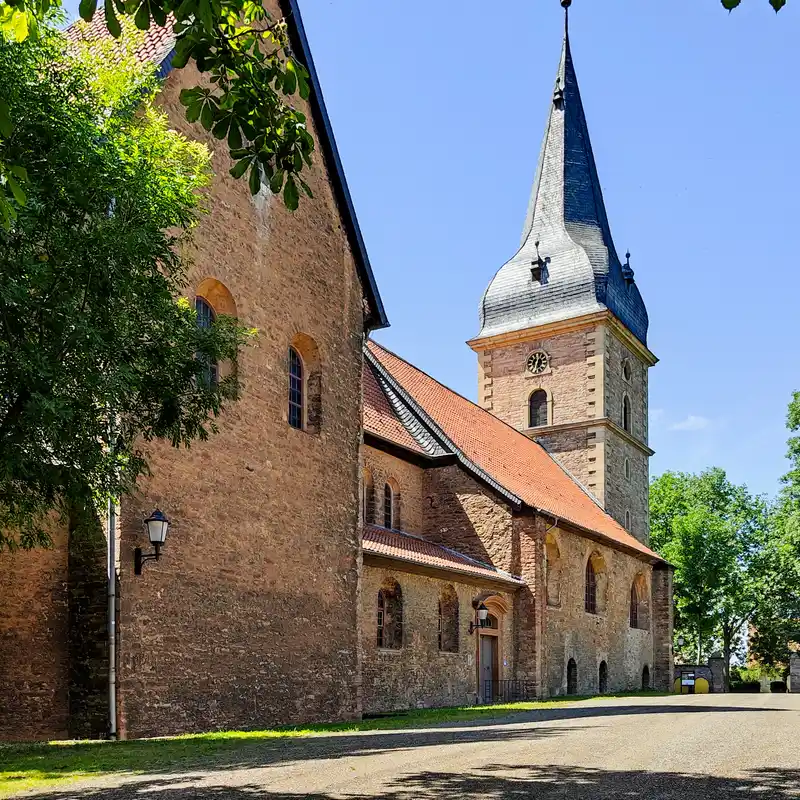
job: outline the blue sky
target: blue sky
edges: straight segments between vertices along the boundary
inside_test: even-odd
[[[570,17],[573,53],[616,245],[622,255],[627,248],[651,319],[649,346],[662,361],[651,371],[652,474],[669,469],[696,471],[715,464],[757,492],[774,493],[785,467],[785,411],[793,389],[800,389],[797,340],[798,266],[794,228],[798,206],[800,121],[798,99],[800,0],[793,0],[776,16],[765,0],[747,0],[730,16],[716,0],[575,0]],[[489,5],[471,0],[441,0],[419,5],[371,0],[302,0],[304,18],[359,218],[392,327],[375,337],[469,399],[477,396],[476,356],[463,342],[477,333],[477,303],[491,276],[516,251],[560,52],[563,13],[557,0],[511,0]]]

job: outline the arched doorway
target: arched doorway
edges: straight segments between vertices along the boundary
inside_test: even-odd
[[[608,692],[608,669],[606,661],[600,661],[598,679],[599,691],[602,695]]]
[[[650,689],[650,671],[648,665],[644,665],[642,672],[642,682],[641,686],[642,690],[646,691]]]
[[[577,665],[574,659],[570,658],[567,667],[567,695],[576,695],[578,691],[578,680]]]
[[[504,631],[504,620],[510,611],[510,607],[504,598],[497,595],[480,595],[473,600],[473,607],[477,609],[479,603],[483,603],[489,611],[485,626],[478,628],[476,639],[477,694],[478,702],[489,703],[496,702],[502,694],[503,679]]]

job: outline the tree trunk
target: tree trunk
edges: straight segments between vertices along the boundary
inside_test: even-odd
[[[723,691],[727,694],[730,690],[730,663],[731,655],[732,627],[724,623],[722,627],[723,641],[723,657],[724,661],[723,668]]]

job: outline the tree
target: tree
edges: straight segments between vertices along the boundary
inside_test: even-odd
[[[727,478],[723,470],[714,468],[697,475],[668,472],[653,481],[650,494],[652,543],[675,568],[674,590],[677,607],[676,631],[686,633],[697,646],[697,660],[701,662],[705,643],[718,639],[724,652],[726,685],[732,654],[745,624],[753,618],[760,604],[765,586],[769,583],[773,564],[771,556],[768,508],[762,498],[752,496],[744,486],[735,486]]]
[[[307,128],[305,115],[291,106],[286,100],[297,92],[304,99],[309,98],[309,72],[291,51],[285,19],[273,20],[259,0],[104,0],[103,15],[108,32],[117,39],[121,34],[121,19],[132,18],[139,29],[146,30],[153,26],[171,26],[176,36],[176,51],[171,68],[182,68],[191,60],[209,80],[180,94],[189,121],[198,121],[219,139],[227,139],[231,157],[236,161],[230,173],[238,178],[247,174],[250,191],[255,195],[265,181],[276,195],[282,191],[284,202],[289,209],[297,209],[301,190],[310,197],[312,192],[299,173],[310,164],[315,142]],[[42,25],[61,4],[62,0],[0,0],[0,38],[17,42],[37,36]],[[0,221],[7,226],[16,209],[9,198],[25,198],[25,164],[0,161]],[[9,108],[8,87],[0,85],[0,138],[8,137],[16,121]],[[91,21],[97,9],[98,0],[81,0],[79,8],[82,19]]]
[[[741,4],[742,0],[721,0],[723,7],[730,11],[736,8]],[[777,13],[786,5],[787,0],[769,0],[770,4]]]
[[[187,272],[178,247],[197,220],[209,174],[208,149],[170,130],[166,118],[150,103],[156,88],[154,77],[131,56],[135,42],[124,43],[117,62],[83,48],[68,48],[63,36],[46,29],[20,43],[0,42],[0,82],[15,122],[13,133],[0,142],[0,161],[27,164],[28,202],[19,205],[12,225],[0,234],[0,548],[47,543],[44,519],[54,509],[64,511],[125,493],[148,468],[141,442],[161,438],[178,447],[207,437],[225,403],[237,398],[240,388],[235,369],[219,383],[208,379],[210,362],[234,360],[250,333],[233,319],[220,317],[210,329],[199,329],[193,307],[181,294]]]

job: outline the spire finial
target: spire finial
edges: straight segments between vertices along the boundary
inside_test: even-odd
[[[569,9],[572,3],[572,0],[561,0],[561,5],[565,11],[565,32],[568,33]]]

